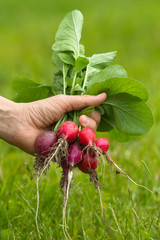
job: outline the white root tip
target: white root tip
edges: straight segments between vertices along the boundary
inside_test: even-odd
[[[66,238],[67,239],[72,240],[67,230],[66,217],[66,209],[69,195],[69,191],[71,182],[73,176],[73,172],[72,169],[69,169],[68,174],[68,179],[67,190],[65,194],[64,192],[63,207],[63,232]]]

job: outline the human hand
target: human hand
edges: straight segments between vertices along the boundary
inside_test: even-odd
[[[59,95],[45,99],[29,103],[14,103],[7,100],[8,104],[10,103],[12,106],[10,117],[8,116],[4,120],[8,125],[8,130],[6,134],[5,131],[1,131],[1,125],[0,128],[0,137],[6,141],[20,148],[26,152],[32,154],[36,153],[34,147],[37,136],[42,132],[50,128],[51,124],[53,126],[64,114],[65,112],[69,112],[75,110],[79,110],[89,106],[97,106],[101,104],[106,98],[106,94],[104,93],[97,96],[91,96],[87,95],[79,96],[75,96]],[[81,115],[79,119],[79,123],[84,127],[91,127],[95,132],[100,120],[100,115],[94,110],[89,117],[85,116],[86,115]],[[2,121],[0,118],[0,122]]]

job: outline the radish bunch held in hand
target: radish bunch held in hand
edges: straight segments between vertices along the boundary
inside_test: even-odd
[[[49,86],[37,83],[25,77],[20,77],[15,79],[13,85],[15,92],[15,101],[20,102],[29,102],[46,98],[51,96],[60,94],[67,95],[96,95],[105,92],[107,96],[106,100],[98,107],[92,106],[86,108],[79,111],[73,111],[64,114],[55,125],[53,132],[47,131],[41,134],[37,139],[35,146],[37,153],[34,167],[37,173],[37,207],[36,218],[37,230],[39,234],[38,222],[37,224],[39,202],[38,185],[39,179],[48,169],[52,162],[57,163],[62,169],[63,174],[60,185],[63,190],[63,226],[66,239],[71,239],[66,229],[65,212],[74,167],[78,167],[83,173],[89,173],[91,182],[92,180],[100,193],[97,174],[95,170],[102,158],[104,163],[104,155],[109,163],[115,166],[118,171],[131,179],[124,171],[120,169],[108,155],[109,143],[107,139],[103,137],[95,139],[95,134],[93,130],[89,128],[83,128],[82,131],[78,120],[81,115],[85,115],[89,116],[94,109],[101,115],[101,121],[97,129],[98,132],[105,132],[109,136],[120,142],[124,142],[145,134],[150,130],[153,124],[153,118],[152,113],[147,103],[149,95],[145,86],[138,81],[129,77],[127,71],[121,66],[113,63],[117,53],[116,51],[98,54],[94,54],[90,57],[85,55],[85,47],[80,43],[83,20],[83,16],[80,11],[74,10],[66,15],[60,24],[55,37],[55,41],[52,47],[53,53],[52,57],[54,79],[53,83]]]

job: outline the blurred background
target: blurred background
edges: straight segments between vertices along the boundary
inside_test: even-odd
[[[52,50],[51,49],[59,23],[70,10],[78,9],[84,14],[84,22],[81,42],[86,48],[86,55],[90,56],[95,53],[102,53],[117,50],[118,52],[115,63],[122,65],[128,72],[129,76],[138,80],[146,85],[150,93],[149,104],[153,112],[155,123],[152,129],[147,135],[128,143],[118,143],[111,138],[111,146],[110,155],[137,183],[145,185],[154,192],[153,194],[135,185],[119,174],[115,175],[115,170],[106,166],[104,176],[101,165],[98,170],[101,186],[103,203],[105,208],[105,217],[101,217],[98,193],[92,184],[89,184],[89,177],[84,174],[75,171],[67,212],[68,231],[73,239],[160,239],[160,190],[159,186],[160,182],[160,116],[159,112],[160,100],[160,0],[126,0],[72,1],[28,0],[23,1],[15,0],[0,0],[0,95],[12,100],[13,94],[11,85],[13,77],[19,75],[28,77],[36,81],[51,84],[53,80],[52,74],[53,68],[51,61]],[[0,140],[0,239],[39,239],[36,229],[35,220],[36,196],[36,187],[35,180],[32,176],[33,157],[10,145]],[[60,170],[53,165],[47,176],[42,179],[40,185],[40,205],[39,222],[42,239],[65,239],[62,232],[62,195],[58,185],[61,175]]]

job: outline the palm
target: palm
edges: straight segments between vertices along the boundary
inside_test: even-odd
[[[94,96],[71,96],[57,95],[57,96],[38,101],[30,103],[23,103],[18,107],[17,114],[17,118],[19,118],[17,129],[16,133],[14,137],[14,144],[25,151],[31,154],[35,154],[35,149],[34,147],[37,136],[42,132],[47,129],[53,127],[54,124],[63,116],[65,112],[69,112],[69,111],[82,109],[82,108],[93,105],[98,106],[105,99],[106,95],[97,98]],[[100,120],[98,113],[94,113],[91,117],[89,125],[86,125],[83,121],[83,116],[80,117],[79,121],[82,126],[86,127],[86,126],[91,128],[95,131],[98,124]]]

